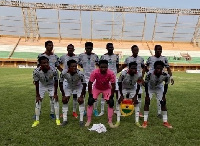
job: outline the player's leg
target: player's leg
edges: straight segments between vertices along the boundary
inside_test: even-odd
[[[77,94],[73,92],[73,114],[72,112],[73,117],[78,118],[78,115],[76,111],[77,107]]]
[[[135,114],[135,125],[139,127],[142,127],[139,122],[139,113],[140,109],[139,111],[139,106],[138,95],[136,100],[134,100]],[[136,89],[132,89],[131,91],[130,89],[130,98],[133,99],[136,93]]]
[[[142,113],[141,112],[142,98],[142,96],[143,90],[141,85],[140,88],[138,95],[138,99],[139,111],[139,117],[144,117]]]
[[[62,109],[63,115],[63,121],[62,126],[63,126],[67,125],[68,121],[67,117],[68,111],[68,104],[70,97],[72,94],[72,90],[67,88],[64,89],[65,94],[65,98],[63,99],[62,100],[63,105]]]
[[[111,93],[111,89],[106,89],[108,90],[104,90],[102,91],[104,99],[105,99],[108,105],[108,125],[111,127],[109,128],[114,128],[117,126],[113,125],[112,121],[113,115],[114,100],[113,98],[115,97],[110,98],[112,97],[110,97]]]
[[[51,100],[53,99],[52,103],[53,101],[55,116],[56,114],[56,123],[58,126],[62,124],[60,124],[59,113],[59,102],[55,100],[53,96],[54,96],[54,86],[49,86],[51,87],[48,87],[49,96]],[[55,118],[55,117],[53,117],[51,118]]]
[[[117,103],[116,107],[117,119],[117,121],[115,125],[117,128],[120,124],[120,118],[121,114],[120,105],[117,101],[116,105]],[[122,93],[125,98],[128,93],[126,89],[124,89],[123,88]],[[118,101],[120,97],[116,100]]]
[[[79,110],[80,118],[80,122],[79,123],[81,127],[84,125],[83,119],[85,107],[84,100],[83,98],[83,102],[79,102]],[[76,93],[78,98],[81,96],[82,88],[82,86],[78,87],[76,87],[78,88],[74,90],[74,93]]]
[[[160,100],[157,98],[156,97],[157,101],[157,117],[161,119],[162,119],[161,107]],[[162,93],[164,90],[164,86],[162,86]],[[158,92],[159,92],[159,91],[158,90]]]
[[[166,98],[162,98],[163,94],[163,92],[158,92],[156,96],[157,96],[158,100],[160,101],[162,114],[163,121],[163,125],[168,128],[172,128],[172,127],[168,122],[167,110],[166,103]]]
[[[104,115],[105,107],[105,101],[103,96],[102,94],[101,101],[101,111],[99,115],[97,116],[101,116]]]
[[[153,92],[151,90],[147,90],[149,91],[149,97],[145,97],[145,101],[144,110],[144,121],[142,125],[143,128],[146,128],[147,126],[147,124],[149,112],[150,101],[153,95]]]
[[[39,118],[41,111],[41,107],[42,101],[36,102],[35,100],[35,120],[33,124],[32,123],[32,127],[37,127],[35,126],[39,125]],[[39,90],[40,98],[43,99],[44,97],[44,95],[47,89],[46,87],[41,85],[40,83],[39,85]]]
[[[95,101],[98,97],[99,93],[100,95],[100,90],[99,90],[94,87],[93,88],[91,96],[90,94],[88,99],[87,114],[87,121],[85,125],[86,127],[90,126],[92,116],[93,110],[93,105]]]
[[[118,83],[118,79],[116,79],[115,88],[116,102],[116,107],[114,113],[117,114],[117,106],[119,106],[118,102],[119,96],[119,90]]]

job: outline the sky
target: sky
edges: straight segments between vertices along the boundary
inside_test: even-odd
[[[192,9],[190,8],[200,9],[200,1],[198,0],[23,0],[21,1],[28,2],[37,2],[54,3],[60,3],[77,4],[81,4],[96,5],[101,4],[99,5],[116,6],[132,6],[147,7],[151,7],[168,8],[185,8]]]
[[[124,32],[122,35],[122,29],[123,13],[115,13],[113,17],[113,12],[92,12],[93,26],[91,30],[91,12],[82,12],[81,16],[82,22],[80,29],[80,11],[64,11],[60,10],[61,31],[61,35],[63,38],[67,38],[71,37],[76,38],[87,38],[108,39],[112,37],[112,35],[114,39],[120,39],[133,40],[131,39],[141,40],[143,29],[144,24],[145,14],[128,13],[124,14],[124,18],[125,22],[124,27]],[[116,6],[150,7],[163,8],[170,8],[193,9],[200,9],[200,0],[20,0],[26,2],[30,2],[37,3],[35,2],[50,3],[77,4],[93,5]],[[23,22],[22,12],[20,8],[7,7],[0,7],[0,34],[11,35],[15,34],[18,35],[24,35],[24,27]],[[59,37],[58,32],[58,27],[57,10],[47,10],[37,9],[37,15],[39,27],[39,32],[41,37]],[[177,15],[165,15],[159,14],[157,18],[156,34],[155,40],[162,40],[171,41],[174,29],[175,24],[177,19]],[[179,19],[178,26],[176,30],[176,36],[177,41],[190,41],[193,36],[196,25],[197,24],[198,16],[191,16],[180,16]],[[147,14],[146,25],[145,31],[144,40],[151,40],[153,35],[153,30],[155,22],[156,14]],[[114,23],[113,29],[112,26],[112,20],[114,16]],[[115,31],[113,35],[112,29]]]

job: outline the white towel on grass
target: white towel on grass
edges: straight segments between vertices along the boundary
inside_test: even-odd
[[[102,123],[98,124],[93,124],[92,128],[91,128],[87,130],[94,131],[95,131],[99,133],[106,132],[107,131],[105,126],[103,125],[105,124],[100,124]]]

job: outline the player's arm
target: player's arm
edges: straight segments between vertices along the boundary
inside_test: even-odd
[[[133,99],[134,104],[138,104],[138,102],[137,97],[140,89],[140,85],[138,83],[137,86],[136,93]]]
[[[119,67],[118,72],[118,73],[122,71],[126,66],[127,68],[127,64],[123,64]]]
[[[62,73],[60,74],[59,87],[63,98],[65,95],[65,93],[63,88],[63,84],[64,78]]]
[[[39,81],[35,81],[36,95],[36,103],[42,100],[41,99],[39,92]]]
[[[54,97],[55,101],[58,101],[57,88],[58,90],[58,80],[59,76],[58,78],[58,73],[55,69],[54,74]]]
[[[87,84],[86,83],[82,83],[83,86],[82,91],[80,97],[78,97],[78,100],[77,100],[79,104],[82,104],[84,102],[84,98],[86,93],[86,88]]]
[[[146,98],[147,97],[149,97],[148,86],[150,80],[150,76],[151,74],[150,73],[146,75],[144,86],[145,85]]]
[[[169,67],[167,67],[168,74],[170,75],[171,85],[175,84],[174,83],[174,80],[172,74],[171,68]]]
[[[115,89],[115,83],[111,83],[111,96],[114,97]]]
[[[84,74],[82,72],[81,76],[81,80],[83,87],[82,86],[81,98],[85,97],[86,91],[86,86],[87,86]]]
[[[119,76],[118,83],[120,95],[120,97],[118,101],[119,104],[123,101],[124,97],[122,91],[122,82],[124,78],[123,73],[122,71],[122,74]]]
[[[92,86],[93,82],[89,81],[88,84],[88,90],[89,94],[92,94]]]
[[[114,73],[112,73],[110,81],[111,85],[111,96],[114,97],[115,89],[116,77]]]
[[[39,93],[39,72],[37,67],[33,72],[33,81],[35,86],[36,92],[36,103],[42,100]]]

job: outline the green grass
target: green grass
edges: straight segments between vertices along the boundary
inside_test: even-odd
[[[65,127],[56,126],[55,121],[49,119],[49,113],[50,109],[48,96],[46,94],[42,107],[42,112],[39,127],[31,128],[33,121],[32,117],[34,114],[35,89],[32,83],[32,69],[1,68],[0,71],[0,117],[1,115],[0,124],[0,145],[77,145],[131,145],[129,146],[138,145],[178,145],[182,146],[189,145],[187,146],[200,145],[200,121],[199,123],[200,116],[199,112],[200,102],[199,88],[200,82],[200,74],[188,74],[181,72],[174,73],[175,84],[173,86],[169,86],[167,97],[168,117],[170,122],[174,128],[172,129],[168,129],[162,126],[162,121],[156,117],[156,103],[155,98],[152,100],[150,109],[149,122],[147,129],[138,128],[134,124],[134,116],[125,117],[121,118],[121,125],[115,129],[110,129],[107,124],[107,113],[102,117],[93,117],[92,122],[95,123],[102,123],[106,125],[108,131],[105,133],[99,134],[95,132],[91,132],[86,128],[80,128],[78,120],[73,118],[71,114],[72,112],[72,101],[70,101],[70,109],[68,117],[69,124]],[[116,122],[116,115],[112,121]],[[62,105],[60,97],[60,110]],[[142,123],[142,118],[139,122]],[[84,119],[86,122],[86,117]]]

